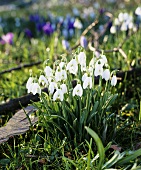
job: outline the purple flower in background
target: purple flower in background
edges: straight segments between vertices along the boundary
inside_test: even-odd
[[[69,48],[70,46],[68,41],[66,40],[62,40],[62,43],[63,49],[68,50],[69,50]]]
[[[36,26],[37,29],[40,33],[43,29],[43,27],[47,24],[43,22],[44,23],[37,23]]]
[[[80,44],[83,48],[87,48],[88,43],[86,37],[85,36],[81,36],[80,40]]]
[[[26,28],[24,32],[25,32],[25,34],[28,38],[32,38],[33,36],[33,35],[30,29]]]
[[[1,37],[0,44],[11,44],[12,46],[14,34],[10,32],[5,35],[2,35]]]
[[[37,14],[33,14],[35,15],[31,15],[30,14],[29,19],[31,22],[35,22],[36,23],[40,21],[40,16]]]
[[[45,34],[50,35],[54,32],[54,31],[51,24],[49,22],[45,24],[42,28]]]
[[[74,29],[74,22],[75,22],[74,18],[70,18],[69,20],[68,18],[68,29]]]
[[[104,14],[105,10],[104,8],[101,8],[99,11],[100,14]]]

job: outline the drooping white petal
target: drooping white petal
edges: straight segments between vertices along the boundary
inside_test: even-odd
[[[34,79],[33,77],[29,77],[29,78],[26,84],[26,85],[27,90],[32,83],[33,83]]]
[[[82,90],[81,84],[77,84],[73,90],[73,96],[76,96],[74,95],[79,96],[81,97],[83,93],[83,88]]]
[[[57,82],[62,80],[62,75],[61,71],[56,71],[55,74],[55,81]]]
[[[117,84],[117,79],[116,75],[113,75],[112,79],[111,80],[111,85],[114,86]]]
[[[102,77],[103,80],[104,78],[107,82],[110,78],[110,70],[109,69],[105,69],[103,72]]]
[[[53,96],[53,101],[54,101],[58,100],[63,101],[64,98],[63,93],[61,89],[57,89]]]
[[[44,75],[40,75],[38,82],[39,80],[39,85],[41,82],[43,86],[48,86],[48,81],[45,77]]]
[[[97,76],[102,76],[103,72],[103,66],[100,64],[96,64],[95,67],[94,75]]]
[[[38,93],[39,94],[41,94],[41,89],[38,83],[33,83],[32,86],[31,91],[33,94],[34,95]]]
[[[49,86],[49,93],[52,94],[53,94],[54,90],[57,89],[57,84],[55,82],[51,82]]]
[[[61,74],[62,80],[66,80],[67,78],[67,74],[65,70],[61,70]]]
[[[89,87],[91,90],[92,86],[92,77],[86,77],[86,78],[83,83],[83,88],[85,89]]]
[[[78,62],[80,65],[86,63],[86,54],[84,52],[80,52],[78,55]]]
[[[53,70],[48,66],[46,66],[44,70],[46,77],[50,77],[53,76]]]
[[[86,73],[82,76],[82,80],[84,83],[84,81],[88,76],[88,74]]]
[[[61,91],[62,89],[63,94],[64,94],[68,92],[66,84],[61,84],[60,87]]]
[[[113,25],[110,29],[110,32],[111,34],[115,34],[116,32],[116,26]]]
[[[78,70],[78,65],[76,59],[72,59],[67,65],[66,69],[72,74],[76,75]]]

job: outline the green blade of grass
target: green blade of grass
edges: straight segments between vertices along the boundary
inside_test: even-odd
[[[98,149],[99,157],[100,160],[99,161],[98,169],[101,170],[102,167],[104,162],[105,156],[105,150],[101,140],[97,134],[91,129],[89,127],[85,127],[85,128],[87,131],[94,139]]]

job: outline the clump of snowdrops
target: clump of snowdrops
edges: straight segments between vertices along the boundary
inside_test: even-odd
[[[93,56],[90,62],[87,65],[87,58],[85,52],[79,50],[74,54],[72,54],[72,59],[68,62],[66,58],[55,62],[53,68],[47,65],[45,67],[42,73],[39,77],[30,77],[27,82],[26,87],[28,89],[28,93],[39,94],[40,98],[40,104],[38,104],[40,123],[45,127],[55,132],[53,129],[55,126],[57,130],[57,135],[61,136],[65,136],[69,139],[81,142],[86,138],[88,138],[88,134],[85,129],[85,126],[89,127],[95,131],[101,138],[105,142],[107,138],[109,138],[109,133],[112,137],[115,133],[116,129],[116,116],[112,110],[111,106],[118,94],[112,94],[111,89],[116,87],[117,82],[117,78],[115,74],[115,71],[111,72],[108,63],[106,56],[102,54],[98,57]],[[48,88],[48,93],[42,92],[41,88]],[[97,86],[94,79],[99,77],[99,83]],[[102,87],[103,78],[106,83]]]

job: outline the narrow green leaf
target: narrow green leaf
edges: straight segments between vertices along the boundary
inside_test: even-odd
[[[128,156],[127,156],[121,160],[117,162],[117,165],[121,165],[126,164],[128,163],[129,165],[129,162],[135,159],[139,156],[141,156],[141,149],[136,150],[133,154],[132,154]]]
[[[85,127],[85,128],[87,131],[94,139],[98,149],[99,157],[100,160],[99,161],[98,170],[101,170],[102,167],[104,162],[105,156],[105,150],[100,138],[99,137],[93,130],[88,127]]]

